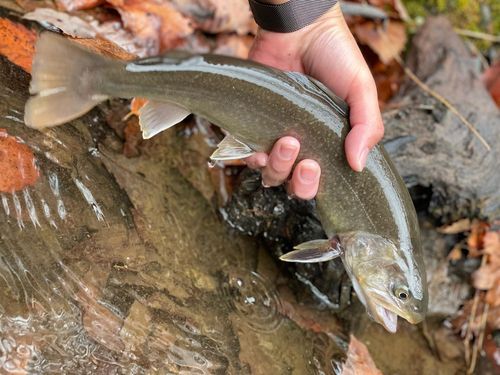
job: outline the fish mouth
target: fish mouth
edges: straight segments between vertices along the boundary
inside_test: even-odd
[[[384,326],[386,330],[392,333],[396,333],[397,329],[398,314],[378,304],[374,303],[374,307],[372,311],[373,318],[379,323]]]

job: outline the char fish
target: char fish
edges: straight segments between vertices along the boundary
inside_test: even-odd
[[[316,203],[318,215],[329,239],[312,241],[297,246],[295,250],[282,256],[284,261],[317,262],[340,257],[353,283],[355,291],[371,317],[392,332],[396,332],[398,315],[413,323],[423,321],[427,310],[428,294],[417,216],[407,189],[383,147],[379,144],[371,151],[362,172],[352,171],[347,162],[344,149],[344,140],[350,128],[347,105],[320,82],[300,73],[282,71],[251,61],[216,55],[194,55],[181,51],[172,51],[162,56],[131,61],[113,60],[93,53],[74,43],[52,33],[43,33],[37,41],[30,90],[33,95],[26,104],[25,122],[29,127],[40,128],[62,124],[80,116],[102,101],[113,97],[128,98],[139,97],[149,99],[139,114],[144,138],[149,138],[179,122],[193,112],[230,132],[212,156],[215,161],[249,156],[256,152],[269,152],[276,141],[283,136],[293,136],[300,141],[301,147],[298,159],[311,158],[320,164],[322,172]]]

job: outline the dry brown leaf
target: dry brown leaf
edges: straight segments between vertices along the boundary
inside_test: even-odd
[[[19,142],[15,137],[8,135],[5,129],[0,129],[0,191],[11,193],[27,186],[33,186],[39,177],[41,173],[35,164],[35,158],[32,152],[26,145]]]
[[[350,338],[350,342],[347,354],[347,360],[343,368],[343,375],[357,375],[361,374],[368,375],[382,375],[382,372],[378,370],[365,344],[358,340],[351,334]]]
[[[13,22],[7,19],[0,18],[0,54],[5,56],[13,63],[19,66],[29,73],[31,69],[32,61],[35,50],[34,46],[37,38],[36,32],[28,29],[24,26]]]
[[[182,44],[187,37],[193,30],[188,19],[166,2],[131,0],[108,0],[109,3],[114,6],[121,15],[124,26],[132,32],[143,44],[147,49],[148,55],[156,55],[167,50],[175,48]]]
[[[438,233],[449,234],[456,234],[471,230],[472,228],[472,223],[470,219],[463,219],[449,225],[445,225],[441,227],[437,228]]]
[[[361,44],[364,44],[370,47],[379,57],[382,62],[387,65],[393,60],[393,52],[384,41],[377,30],[378,25],[372,21],[354,25],[356,26],[351,30]],[[406,30],[403,23],[396,21],[389,22],[387,29],[386,34],[394,51],[399,54],[405,46],[407,39]]]

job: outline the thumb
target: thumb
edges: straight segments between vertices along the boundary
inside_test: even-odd
[[[373,78],[367,66],[365,71],[355,77],[346,96],[346,101],[350,107],[350,120],[352,128],[347,137],[345,143],[346,156],[350,166],[355,170],[359,172],[363,170],[369,151],[382,139],[384,132],[384,128],[378,103],[378,98],[376,86]]]

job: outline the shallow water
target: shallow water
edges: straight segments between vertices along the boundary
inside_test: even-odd
[[[101,374],[331,374],[337,372],[347,344],[333,316],[327,312],[307,312],[298,304],[285,279],[263,249],[253,239],[233,235],[217,216],[208,198],[216,193],[209,189],[201,192],[192,185],[204,185],[209,177],[205,159],[186,149],[174,130],[149,142],[147,154],[129,160],[121,154],[122,141],[110,130],[100,131],[102,112],[96,111],[69,125],[47,130],[43,134],[22,126],[22,111],[27,94],[26,76],[18,72],[17,83],[11,75],[11,86],[0,87],[0,127],[0,141],[8,142],[8,183],[0,195],[0,373],[17,374]],[[316,315],[325,328],[316,334],[310,326]]]

